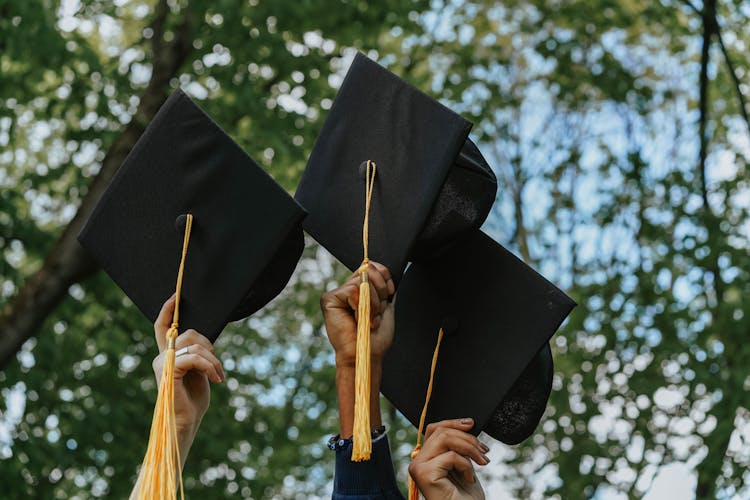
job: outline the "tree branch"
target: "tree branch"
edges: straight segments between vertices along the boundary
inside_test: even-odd
[[[746,101],[740,87],[741,83],[737,75],[733,64],[729,56],[728,52],[724,43],[721,31],[718,26],[718,22],[715,18],[715,22],[717,27],[716,31],[718,42],[720,47],[729,71],[732,78],[739,102],[740,111],[748,127],[748,132],[750,132],[750,117],[748,117]]]
[[[189,35],[189,11],[185,11],[174,38],[168,43],[164,43],[164,28],[170,11],[166,0],[161,0],[155,10],[155,17],[151,25],[154,32],[152,42],[153,55],[152,76],[140,99],[139,107],[132,121],[114,141],[104,158],[101,170],[93,181],[74,218],[52,247],[41,268],[30,277],[12,300],[7,303],[0,313],[0,369],[7,365],[26,340],[33,336],[46,318],[65,297],[69,286],[95,273],[98,268],[77,241],[76,236],[90,215],[117,170],[141,134],[143,130],[165,100],[170,81],[184,62],[191,49],[191,41]]]
[[[700,142],[699,151],[699,170],[701,185],[701,194],[705,210],[709,213],[711,213],[707,195],[706,162],[707,158],[708,138],[706,133],[708,108],[708,69],[711,39],[713,32],[709,11],[712,5],[715,7],[715,0],[708,0],[704,6],[704,10],[702,14],[703,20],[703,39],[701,53],[699,100],[699,138]]]
[[[697,14],[702,15],[702,12],[689,0],[682,0],[684,4],[685,4],[692,10]]]
[[[711,38],[716,33],[722,46],[716,15],[716,0],[705,0],[703,9],[701,13],[703,22],[703,42],[701,54],[700,85],[700,100],[699,104],[700,116],[699,127],[700,141],[699,164],[701,180],[701,192],[705,213],[706,227],[710,230],[711,226],[718,227],[717,221],[708,202],[707,194],[706,165],[708,142],[706,129],[708,106],[708,67]],[[697,466],[697,476],[696,495],[697,499],[715,498],[717,479],[722,474],[722,466],[733,428],[724,424],[715,430],[710,437],[710,445],[707,439],[703,441],[709,449],[708,456]],[[718,309],[722,302],[724,285],[721,277],[717,254],[707,270],[713,275],[713,285],[716,303],[713,317],[718,317]],[[725,418],[729,418],[729,414],[736,412],[736,406],[730,403],[730,401],[722,402],[722,410]],[[726,49],[721,47],[734,78],[736,76],[727,56]],[[726,390],[726,394],[731,394],[732,390]],[[722,420],[721,414],[716,417]],[[743,103],[743,116],[745,116]]]
[[[525,217],[524,216],[523,193],[525,186],[525,182],[519,180],[516,184],[512,186],[512,197],[514,208],[515,229],[513,239],[518,244],[519,252],[526,263],[532,264],[532,260],[529,248]]]

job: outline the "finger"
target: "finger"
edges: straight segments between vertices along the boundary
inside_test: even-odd
[[[342,285],[354,284],[358,285],[361,281],[361,272],[358,268],[354,273],[353,272]]]
[[[172,321],[176,295],[174,293],[163,305],[154,324],[155,335],[159,351],[163,351],[166,347],[166,333],[171,325]]]
[[[219,383],[223,380],[220,373],[212,362],[208,358],[203,356],[202,353],[192,353],[179,356],[175,361],[175,378],[182,378],[185,374],[191,370],[196,370],[201,372],[204,374],[213,382]]]
[[[392,278],[391,274],[388,268],[384,265],[378,262],[370,261],[371,265],[376,268],[385,281],[387,289],[387,295],[393,295],[395,292],[395,285]]]
[[[442,420],[438,422],[430,423],[427,427],[425,433],[425,441],[429,438],[434,431],[441,428],[452,428],[466,432],[471,430],[474,426],[474,422],[472,418],[463,418],[459,419]]]
[[[470,461],[466,458],[455,452],[449,451],[429,460],[425,460],[421,453],[410,463],[408,471],[412,478],[423,493],[431,487],[439,484],[443,480],[452,476],[457,476],[460,482],[475,483],[475,476]]]
[[[347,286],[347,304],[350,309],[356,313],[358,309],[359,297],[359,284],[352,284]]]
[[[354,311],[356,320],[358,318],[358,312],[360,288],[359,284],[351,284],[346,286],[346,305]],[[374,289],[372,284],[370,284],[370,308],[371,320],[380,315],[379,309],[379,303],[377,297],[374,293]]]
[[[485,454],[490,450],[488,446],[481,442],[477,437],[470,434],[464,430],[470,428],[473,424],[473,420],[469,419],[458,419],[456,420],[445,420],[427,426],[427,431],[425,434],[425,444],[422,451],[426,448],[431,455],[434,456],[447,450],[451,449],[462,452],[465,455],[470,455],[478,463],[489,463],[489,459]]]
[[[368,267],[368,279],[374,286],[376,293],[379,302],[387,300],[389,295],[387,283],[385,277],[372,262]]]
[[[371,285],[370,295],[372,300],[371,309],[373,315],[383,313],[383,308],[380,303],[387,300],[389,293],[389,289],[386,280],[378,269],[372,265],[368,265],[368,281]],[[325,309],[332,298],[337,297],[341,299],[345,298],[345,293],[351,293],[350,286],[356,286],[358,291],[361,281],[361,272],[358,268],[339,288],[325,294],[321,300],[321,307]],[[358,302],[358,300],[351,301],[351,297],[347,297],[347,302],[351,308],[356,310]],[[377,264],[381,269],[385,269],[383,265]]]
[[[426,440],[421,452],[427,460],[449,451],[454,451],[463,456],[469,457],[480,465],[484,465],[488,464],[490,460],[484,453],[477,438],[465,432],[459,431],[455,429],[442,428],[434,432],[430,439]]]
[[[370,261],[367,266],[368,274],[368,281],[376,285],[377,294],[382,299],[386,299],[396,291],[387,268],[381,264]],[[347,280],[344,284],[354,283],[358,285],[361,281],[361,268],[355,271]]]
[[[352,294],[359,292],[356,284],[347,282],[347,283],[331,291],[324,294],[321,298],[320,304],[324,314],[326,310],[334,309],[349,308],[356,309],[356,301],[352,306],[351,298]]]
[[[373,318],[381,313],[380,308],[380,299],[379,299],[376,287],[372,282],[369,283],[370,293],[370,310],[371,318]]]
[[[195,344],[202,346],[215,355],[215,349],[213,345],[209,340],[194,329],[188,329],[178,336],[176,340],[176,349],[178,350],[187,346]]]
[[[368,266],[368,282],[370,283],[371,313],[373,316],[383,312],[380,308],[380,302],[385,299],[387,299],[387,288],[382,277],[376,269],[371,266]],[[360,270],[357,270],[341,287],[353,285],[359,289],[360,284],[362,283]],[[358,300],[354,303],[358,304]],[[356,305],[355,306],[352,308],[356,309]]]
[[[222,365],[220,360],[216,357],[214,353],[209,350],[202,344],[194,343],[196,344],[190,344],[187,346],[188,352],[178,357],[178,359],[188,354],[195,354],[201,357],[206,359],[213,365],[221,380],[225,379]]]
[[[470,461],[465,457],[455,452],[448,452],[439,456],[434,459],[434,467],[440,471],[444,471],[446,476],[452,472],[463,482],[470,484],[472,484],[476,482],[474,471]]]
[[[350,285],[354,285],[358,287],[361,282],[361,269],[359,268],[353,272],[341,286],[342,287]],[[368,277],[369,279],[369,272]]]

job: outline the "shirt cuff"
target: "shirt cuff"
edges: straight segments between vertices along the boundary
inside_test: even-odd
[[[351,458],[352,452],[352,440],[339,438],[334,444],[336,454],[334,484],[332,500],[400,500],[404,498],[397,486],[387,437],[384,433],[376,436],[372,442],[372,453],[369,461],[353,462]]]

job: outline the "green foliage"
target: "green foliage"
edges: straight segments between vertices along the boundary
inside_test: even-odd
[[[0,4],[1,53],[0,180],[0,245],[3,250],[0,271],[0,306],[8,300],[42,261],[48,249],[75,212],[108,147],[135,112],[151,71],[154,2],[92,2],[55,4],[19,1]],[[11,435],[0,443],[5,498],[127,496],[143,452],[156,391],[150,365],[155,349],[150,326],[106,276],[100,275],[71,289],[70,295],[47,320],[35,340],[28,342],[15,363],[0,374],[5,398],[0,408]],[[211,407],[185,473],[186,486],[195,497],[304,497],[324,491],[332,476],[332,457],[324,442],[338,428],[331,355],[318,312],[319,291],[343,271],[311,245],[286,293],[253,319],[229,326],[217,344],[230,379],[214,391]],[[320,104],[331,101],[336,93],[329,80],[342,75],[343,56],[352,56],[350,47],[367,48],[390,36],[381,21],[413,30],[407,15],[419,2],[386,2],[370,7],[342,2],[195,2],[173,2],[166,23],[165,40],[174,36],[184,15],[189,21],[193,51],[170,85],[185,87],[234,138],[284,185],[293,189],[326,111]],[[12,393],[25,395],[20,421],[15,421],[8,403]],[[63,5],[72,5],[78,10],[64,13]]]
[[[708,207],[702,202],[698,153],[697,116],[701,18],[686,2],[582,1],[453,1],[411,2],[170,0],[164,40],[178,35],[181,23],[187,20],[192,50],[169,84],[186,88],[221,125],[286,188],[293,190],[353,50],[363,50],[409,81],[430,92],[475,122],[474,132],[501,182],[496,208],[485,229],[568,290],[580,304],[553,342],[557,370],[547,415],[534,438],[507,452],[509,468],[492,469],[521,497],[590,498],[607,487],[642,497],[663,464],[683,461],[698,477],[698,495],[748,496],[746,431],[750,417],[747,335],[750,329],[748,130],[740,112],[733,80],[717,46],[711,52],[709,103]],[[4,306],[39,265],[76,210],[110,145],[134,115],[152,74],[156,1],[92,1],[0,0],[0,307]],[[155,351],[151,326],[105,275],[77,284],[0,377],[0,469],[6,498],[126,497],[142,454],[156,390],[149,363]],[[285,292],[257,316],[229,326],[217,343],[229,380],[217,388],[184,474],[192,497],[310,498],[327,493],[333,464],[324,440],[338,428],[332,361],[318,308],[318,296],[346,272],[310,241],[303,259]],[[749,71],[746,0],[718,3],[718,18],[728,53],[742,82]],[[401,481],[415,432],[393,413],[386,412]]]

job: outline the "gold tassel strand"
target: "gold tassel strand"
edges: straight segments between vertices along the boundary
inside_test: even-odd
[[[367,160],[365,213],[363,227],[363,238],[364,256],[363,261],[359,269],[361,278],[359,289],[358,315],[355,366],[355,402],[353,432],[353,442],[352,461],[357,462],[370,459],[372,446],[370,428],[370,389],[371,385],[370,354],[370,286],[368,278],[369,215],[376,171],[376,166],[374,162]]]
[[[187,214],[182,253],[177,280],[172,324],[166,334],[167,346],[163,370],[153,417],[147,450],[141,468],[141,478],[137,494],[137,499],[177,500],[177,483],[179,483],[180,497],[184,500],[184,488],[182,479],[181,460],[177,434],[174,401],[175,346],[179,324],[179,308],[185,261],[192,227],[193,215]]]
[[[443,331],[442,327],[439,331],[437,342],[433,355],[428,386],[426,396],[425,403],[422,410],[420,420],[417,437],[417,443],[411,454],[412,461],[419,453],[421,449],[421,441],[427,410],[433,387],[434,375],[439,352],[440,345],[443,337]],[[419,492],[414,481],[410,475],[409,479],[408,490],[408,500],[418,500],[419,496]]]

